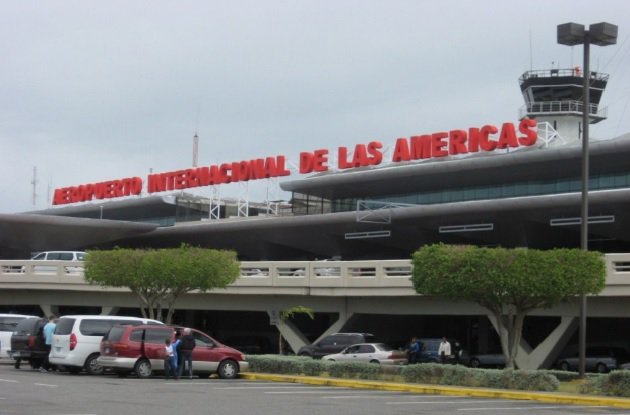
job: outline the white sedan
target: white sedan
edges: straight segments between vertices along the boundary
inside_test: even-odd
[[[405,351],[394,350],[392,347],[382,343],[362,343],[349,346],[339,353],[323,356],[322,360],[345,362],[354,362],[373,363],[391,365],[400,365],[408,363]]]

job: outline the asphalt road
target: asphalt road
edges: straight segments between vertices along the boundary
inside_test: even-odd
[[[558,415],[562,414],[595,415],[630,415],[630,411],[613,408],[547,404],[527,401],[469,398],[438,395],[423,395],[392,392],[245,380],[221,380],[217,378],[169,381],[159,378],[143,380],[131,377],[122,379],[112,375],[99,376],[75,375],[64,373],[42,373],[29,369],[16,370],[10,364],[0,364],[0,415],[163,415],[186,414],[273,415],[391,415],[413,414],[468,415],[506,414],[515,415]]]

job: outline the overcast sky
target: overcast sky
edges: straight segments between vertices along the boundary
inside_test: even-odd
[[[150,170],[163,173],[192,166],[192,138],[198,132],[200,166],[282,154],[297,164],[299,151],[329,149],[377,140],[390,147],[400,137],[518,120],[518,110],[523,104],[517,78],[528,69],[568,68],[582,63],[582,48],[557,45],[556,25],[571,21],[588,24],[605,21],[619,25],[618,45],[591,48],[591,68],[611,75],[602,103],[608,106],[608,120],[591,127],[592,138],[611,138],[630,131],[630,0],[437,1],[372,0],[250,1],[59,1],[0,0],[0,195],[0,214],[47,208],[55,188],[136,176],[145,179]],[[262,199],[267,185],[261,182],[250,184],[251,199]],[[236,197],[240,189],[234,184],[222,186],[221,195]],[[37,166],[36,202],[33,206],[33,168]],[[210,195],[209,187],[196,193]]]

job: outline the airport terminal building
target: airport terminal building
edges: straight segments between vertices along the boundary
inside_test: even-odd
[[[274,181],[292,174],[283,155],[149,175],[146,182],[139,177],[56,189],[53,208],[36,212],[0,215],[0,256],[5,264],[38,251],[124,247],[147,248],[177,247],[182,243],[236,251],[243,262],[241,278],[227,291],[187,295],[178,304],[178,318],[205,329],[224,340],[248,337],[269,340],[260,348],[277,349],[271,338],[278,330],[269,324],[276,310],[302,304],[316,311],[316,320],[299,317],[289,322],[273,321],[293,346],[334,331],[369,331],[389,341],[402,341],[411,336],[457,338],[467,349],[479,352],[495,352],[498,344],[486,311],[473,304],[456,304],[415,294],[409,281],[409,257],[418,247],[435,242],[544,249],[580,246],[582,73],[575,69],[526,72],[519,80],[525,103],[518,122],[473,126],[398,138],[388,148],[378,141],[330,150],[303,151],[300,156],[298,178],[288,178],[278,184],[293,196],[287,202],[267,201],[256,204],[240,199],[230,200],[196,196],[190,193],[196,187],[216,188],[232,182],[242,186],[252,180]],[[589,343],[614,341],[630,348],[630,335],[620,331],[630,320],[630,282],[630,174],[630,133],[614,138],[590,141],[588,248],[606,253],[609,266],[608,284],[601,296],[589,299]],[[0,310],[25,310],[34,304],[51,311],[134,312],[132,296],[119,290],[99,291],[78,281],[56,285],[36,276],[33,284],[1,273]],[[566,345],[576,342],[576,319],[579,309],[577,301],[549,310],[540,310],[526,320],[523,367],[549,366]],[[599,104],[609,76],[592,73],[590,123],[605,120],[606,112]],[[104,308],[94,311],[96,300]]]

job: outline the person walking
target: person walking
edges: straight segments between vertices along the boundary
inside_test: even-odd
[[[52,346],[52,341],[53,335],[56,325],[55,321],[57,316],[49,315],[49,320],[43,328],[43,333],[45,344],[46,354],[44,360],[40,369],[41,372],[47,372],[53,369],[49,360],[49,356]]]
[[[179,375],[182,376],[185,367],[187,368],[188,374],[189,379],[192,379],[193,372],[192,365],[192,360],[193,350],[195,347],[195,339],[192,333],[190,328],[184,328],[184,334],[181,339],[180,347],[181,359],[182,364],[179,368]]]
[[[446,363],[447,359],[447,358],[451,356],[451,346],[446,337],[443,337],[441,342],[439,346],[438,353],[440,357],[440,359],[442,363]]]

